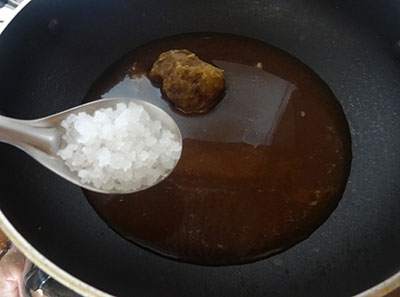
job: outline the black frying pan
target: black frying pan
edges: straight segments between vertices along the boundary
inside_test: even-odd
[[[342,105],[351,128],[353,157],[351,173],[343,199],[329,219],[307,240],[277,256],[250,264],[222,267],[206,267],[176,262],[156,255],[126,241],[111,230],[96,214],[79,189],[46,170],[22,152],[5,144],[0,144],[0,207],[4,215],[32,246],[61,268],[78,278],[106,292],[119,296],[324,296],[350,296],[366,289],[399,272],[400,264],[400,63],[395,58],[392,46],[400,36],[400,2],[395,0],[379,1],[264,0],[198,1],[115,0],[91,1],[35,0],[24,8],[0,37],[0,110],[8,116],[20,118],[37,118],[80,104],[91,84],[107,67],[124,54],[139,45],[158,38],[184,32],[222,32],[243,35],[265,41],[287,51],[307,64],[329,85]],[[12,228],[6,228],[9,235]]]

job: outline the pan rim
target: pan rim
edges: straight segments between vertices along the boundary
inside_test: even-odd
[[[0,228],[14,245],[33,263],[43,271],[63,285],[81,295],[91,297],[114,297],[114,296],[104,292],[80,280],[62,269],[48,259],[37,250],[17,231],[0,209]],[[380,297],[388,294],[399,288],[400,288],[400,270],[387,279],[364,291],[353,296],[355,297]]]
[[[0,228],[14,245],[34,264],[57,281],[66,287],[84,296],[97,297],[113,297],[113,296],[98,289],[80,280],[62,269],[48,259],[32,246],[14,227],[0,209]]]
[[[37,250],[17,231],[0,209],[0,228],[17,248],[33,263],[46,273],[63,285],[84,296],[97,297],[114,297],[114,296],[104,292],[80,280],[62,269],[48,259]],[[385,280],[366,290],[353,296],[355,297],[380,297],[388,294],[399,288],[400,288],[400,270]],[[23,0],[12,13],[13,15],[0,26],[0,35],[14,18],[24,8],[33,0]]]
[[[394,275],[372,287],[354,296],[355,297],[379,297],[384,296],[394,291],[399,288],[400,288],[400,271],[394,274]]]

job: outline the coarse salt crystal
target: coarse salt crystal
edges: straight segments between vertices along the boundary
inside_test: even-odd
[[[63,148],[56,153],[61,157],[72,172],[76,172],[82,183],[90,184],[99,189],[110,191],[118,191],[125,192],[134,191],[152,185],[165,176],[175,165],[179,159],[182,147],[172,132],[165,127],[157,120],[153,121],[143,107],[130,101],[128,105],[124,103],[118,103],[115,108],[99,109],[92,116],[86,113],[70,114],[60,125],[66,130],[63,136]]]

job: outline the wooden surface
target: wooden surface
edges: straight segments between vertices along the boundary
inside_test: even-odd
[[[398,289],[386,296],[384,297],[400,297],[400,288]]]
[[[0,229],[0,253],[5,249],[8,241],[8,239],[2,231]]]

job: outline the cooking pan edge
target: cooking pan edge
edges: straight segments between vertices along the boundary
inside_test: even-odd
[[[23,254],[42,270],[67,287],[84,296],[103,297],[113,297],[110,295],[89,285],[68,273],[49,260],[31,245],[14,227],[0,209],[0,228]],[[384,281],[354,296],[356,297],[378,297],[386,295],[400,287],[400,271],[399,271]],[[5,22],[0,30],[0,34],[20,11],[28,4],[32,1],[30,0],[26,0],[13,11],[14,15]]]

